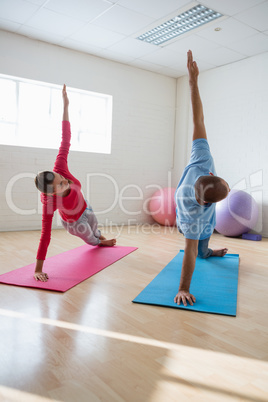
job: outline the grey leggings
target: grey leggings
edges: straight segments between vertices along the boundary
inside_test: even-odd
[[[96,217],[93,211],[91,206],[87,203],[87,207],[81,216],[77,221],[72,223],[66,222],[61,219],[62,224],[65,229],[71,234],[76,236],[82,239],[86,243],[94,246],[100,244],[100,239],[101,233],[98,227],[98,222]]]

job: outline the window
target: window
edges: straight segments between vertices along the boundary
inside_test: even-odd
[[[40,148],[58,149],[61,141],[61,122],[63,111],[63,105],[61,92],[63,88],[61,86],[17,78],[4,75],[0,75],[0,144]],[[69,110],[72,134],[71,145],[71,150],[77,151],[103,153],[107,154],[111,153],[112,109],[112,96],[70,88],[67,85],[67,91],[70,103]]]

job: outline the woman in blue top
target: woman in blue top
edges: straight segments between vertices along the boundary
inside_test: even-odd
[[[178,294],[175,297],[174,302],[178,304],[182,303],[186,306],[188,302],[191,306],[196,301],[194,295],[190,294],[190,285],[195,266],[197,256],[203,258],[207,258],[212,255],[222,257],[227,253],[227,249],[212,250],[208,248],[209,239],[215,227],[216,223],[215,203],[227,197],[230,190],[228,183],[223,179],[216,176],[214,162],[210,152],[204,122],[203,108],[198,87],[198,79],[199,71],[196,63],[193,59],[192,53],[190,50],[187,55],[187,64],[189,75],[189,81],[193,114],[193,139],[192,150],[190,160],[184,171],[176,191],[175,197],[177,208],[177,222],[180,232],[184,234],[185,240],[185,248],[180,282]]]

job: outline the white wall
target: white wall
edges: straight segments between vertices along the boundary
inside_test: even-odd
[[[30,39],[14,34],[0,31],[0,42],[1,56],[0,73],[58,84],[65,83],[72,87],[109,94],[113,96],[113,118],[112,151],[111,155],[71,152],[69,156],[69,169],[81,181],[84,192],[95,210],[99,212],[109,209],[116,201],[113,209],[109,212],[98,215],[99,223],[106,224],[135,223],[128,219],[133,219],[139,222],[150,221],[149,217],[143,212],[134,215],[127,213],[143,211],[144,201],[156,190],[146,186],[154,184],[162,186],[168,185],[168,172],[172,167],[175,115],[176,80],[164,76],[110,61]],[[41,227],[41,212],[30,213],[32,209],[37,211],[39,195],[31,177],[21,179],[12,186],[12,200],[15,206],[30,211],[29,215],[14,212],[6,198],[6,191],[8,184],[18,174],[34,176],[38,171],[52,169],[56,155],[56,151],[0,145],[0,184],[2,190],[0,196],[0,230],[27,230]],[[117,190],[122,192],[126,185],[133,185],[120,194],[124,197],[137,197],[133,200],[123,200],[121,205],[115,198]],[[108,174],[112,179],[97,176],[88,183],[87,174]],[[37,126],[35,135],[39,135]],[[54,228],[58,219],[54,219]],[[61,137],[59,131],[59,143]],[[135,186],[139,186],[140,192]]]
[[[203,102],[206,128],[209,142],[214,159],[218,175],[226,179],[229,183],[231,188],[239,188],[251,193],[259,205],[259,221],[255,230],[268,237],[268,73],[268,52],[245,60],[205,72],[200,74],[199,82],[201,97]],[[189,95],[188,80],[185,76],[177,81],[176,143],[175,150],[175,159],[173,179],[173,185],[176,186],[184,167],[187,163],[190,153],[192,129],[192,114]]]

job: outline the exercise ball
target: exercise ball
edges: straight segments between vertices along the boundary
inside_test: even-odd
[[[174,226],[176,222],[176,206],[174,196],[176,189],[174,188],[163,188],[163,189],[156,191],[151,198],[149,204],[148,208],[151,215],[156,222],[162,225],[169,226]]]
[[[258,207],[256,202],[251,195],[243,191],[239,190],[231,190],[229,194],[225,199],[221,201],[216,204],[216,225],[215,229],[221,234],[232,237],[236,237],[248,232],[251,229],[253,229],[257,222],[258,218]]]

